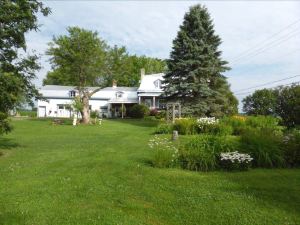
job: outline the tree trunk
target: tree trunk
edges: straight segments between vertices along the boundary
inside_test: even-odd
[[[90,120],[89,107],[89,96],[86,94],[84,94],[82,98],[82,102],[83,106],[81,113],[82,117],[82,123],[85,124],[89,124]]]

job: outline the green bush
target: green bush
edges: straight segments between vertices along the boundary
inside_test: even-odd
[[[273,129],[269,128],[265,128],[257,129],[253,128],[249,128],[243,132],[241,136],[241,147],[243,151],[249,154],[254,158],[253,163],[254,166],[271,168],[274,167],[282,167],[284,164],[284,159],[283,152],[280,147],[281,145],[282,136],[278,134],[275,134]]]
[[[160,110],[162,111],[158,111],[158,113],[154,116],[158,119],[165,119],[166,117],[166,111],[164,110]]]
[[[294,129],[285,134],[282,148],[284,152],[284,156],[287,166],[292,167],[299,167],[300,165],[300,130],[298,130]]]
[[[128,109],[128,116],[134,118],[143,118],[147,115],[149,115],[149,108],[145,105],[141,104],[137,104]]]
[[[182,118],[175,120],[173,127],[173,129],[178,131],[179,134],[186,135],[196,134],[197,132],[197,123],[196,119],[192,118]]]
[[[172,133],[173,128],[172,124],[164,123],[160,123],[157,127],[155,131],[156,134],[168,134]]]
[[[229,125],[223,124],[219,123],[221,124],[215,124],[215,125],[210,127],[209,132],[209,133],[217,135],[232,135],[233,133],[233,128]]]
[[[223,125],[232,127],[232,134],[235,135],[240,135],[247,127],[244,117],[225,117],[221,119],[219,123]]]
[[[202,171],[208,171],[213,170],[219,167],[218,164],[218,159],[221,152],[227,152],[232,151],[237,149],[239,144],[236,138],[229,138],[225,136],[205,135],[199,135],[186,142],[186,144],[180,148],[179,153],[179,162],[182,168],[191,170]]]
[[[37,111],[28,111],[30,110],[26,111],[28,110],[22,110],[24,111],[19,111],[17,112],[21,115],[19,116],[25,116],[33,118],[37,117]]]
[[[248,116],[245,122],[248,127],[256,128],[261,129],[266,128],[275,132],[281,132],[283,127],[279,126],[280,119],[270,116]]]

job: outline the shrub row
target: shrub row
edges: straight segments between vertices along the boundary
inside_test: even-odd
[[[236,169],[244,169],[249,166],[269,168],[282,167],[296,167],[300,166],[300,131],[295,129],[287,131],[278,125],[278,119],[270,117],[239,117],[226,118],[205,128],[202,128],[199,132],[199,126],[194,126],[198,122],[193,119],[182,119],[175,122],[175,124],[160,124],[157,128],[156,133],[165,134],[172,132],[175,128],[182,134],[196,134],[189,137],[187,141],[179,147],[177,162],[182,168],[191,170],[202,171],[214,170],[219,168]],[[229,153],[224,155],[225,159],[221,160],[222,153]],[[234,136],[229,134],[235,134]]]

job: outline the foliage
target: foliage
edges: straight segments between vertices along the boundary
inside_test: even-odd
[[[170,140],[166,138],[160,137],[157,135],[155,135],[154,138],[150,139],[148,145],[152,150],[154,152],[152,160],[152,165],[159,168],[168,167],[174,166],[176,164],[178,155],[178,150]]]
[[[276,112],[282,119],[284,125],[288,127],[294,127],[298,125],[299,127],[300,123],[300,85],[293,85],[291,86],[281,87],[276,90],[275,91],[275,92],[277,96],[276,108]]]
[[[236,139],[229,138],[225,136],[203,135],[199,135],[194,137],[186,143],[180,148],[179,153],[179,161],[182,167],[186,169],[200,171],[206,171],[213,170],[218,168],[218,159],[221,152],[227,152],[236,150],[238,146]]]
[[[2,135],[2,134],[10,132],[12,130],[12,126],[11,125],[7,114],[5,113],[0,112],[0,135]]]
[[[249,116],[245,121],[246,126],[257,129],[267,129],[275,133],[281,134],[282,132],[283,127],[279,125],[280,120],[281,119],[270,116]]]
[[[165,110],[162,110],[158,111],[158,112],[155,117],[158,119],[166,119],[166,111]]]
[[[280,116],[284,125],[288,127],[295,127],[300,124],[300,85],[294,85],[289,86],[285,86],[279,87],[274,90],[270,90],[266,89],[260,90],[255,91],[252,95],[248,96],[243,100],[244,106],[244,110],[247,114],[252,115],[252,114],[259,115],[257,114],[265,115]]]
[[[81,112],[83,109],[83,104],[79,96],[75,96],[72,102],[71,108],[72,107],[76,113],[79,112]]]
[[[144,68],[147,73],[159,73],[164,71],[166,66],[166,62],[160,59],[143,56],[129,55],[125,47],[120,47],[116,46],[112,47],[108,46],[107,43],[102,40],[104,44],[103,49],[103,61],[106,63],[102,65],[102,69],[99,72],[100,79],[98,79],[96,85],[107,86],[111,86],[113,80],[116,80],[119,86],[138,86],[140,79],[140,69]],[[65,76],[60,70],[54,70],[49,72],[43,82],[44,85],[48,84],[57,85],[74,85]]]
[[[284,157],[288,167],[299,167],[300,165],[300,131],[295,129],[294,130],[288,131],[285,135],[283,140],[283,144],[282,148],[284,151]]]
[[[32,81],[35,77],[35,71],[41,68],[37,62],[38,56],[33,54],[23,58],[20,53],[26,53],[26,44],[25,33],[38,30],[39,25],[37,21],[37,14],[40,13],[44,16],[46,16],[50,13],[50,9],[46,7],[40,2],[36,0],[28,1],[24,0],[14,1],[1,0],[0,3],[0,94],[0,111],[2,120],[0,120],[0,130],[5,131],[9,131],[8,126],[8,122],[4,114],[8,114],[8,111],[13,109],[24,102],[32,103],[33,98],[40,97],[36,88]]]
[[[282,167],[284,164],[284,159],[283,152],[280,147],[282,138],[280,134],[275,134],[273,130],[269,128],[265,128],[257,129],[253,128],[249,128],[243,132],[241,136],[241,146],[243,151],[249,154],[254,158],[253,165],[259,167],[265,167],[269,168],[276,167]]]
[[[245,130],[247,126],[245,120],[246,122],[246,117],[237,116],[233,116],[231,117],[225,117],[220,120],[220,124],[227,126],[228,126],[232,127],[233,131],[232,132],[233,135],[239,135]]]
[[[37,117],[37,111],[23,110],[21,110],[17,112],[21,115],[19,116],[25,116],[33,118]]]
[[[91,90],[88,89],[89,86],[101,86],[103,75],[105,72],[105,58],[107,46],[105,42],[98,37],[98,33],[88,30],[82,29],[78,27],[68,27],[67,30],[68,34],[54,37],[52,42],[49,43],[49,48],[46,53],[50,56],[50,61],[54,74],[58,74],[60,79],[61,79],[60,84],[66,84],[76,86],[78,93],[78,100],[82,103],[82,108],[80,111],[82,118],[84,124],[89,123],[89,98],[101,88]]]
[[[176,119],[174,124],[173,126],[173,130],[177,130],[179,134],[186,135],[196,134],[197,132],[197,124],[196,119],[192,118],[179,118],[181,119]]]
[[[113,46],[115,47],[110,47],[107,51],[107,55],[106,59],[107,63],[107,72],[104,76],[104,81],[106,86],[110,86],[113,80],[116,80],[119,86],[138,86],[140,79],[140,71],[143,67],[148,74],[155,73],[160,73],[164,71],[166,66],[166,62],[160,59],[143,56],[129,55],[125,47]]]
[[[93,119],[99,118],[99,111],[97,110],[92,110],[90,113],[90,117]]]
[[[253,94],[248,96],[242,100],[243,104],[243,111],[247,113],[249,115],[275,115],[276,97],[276,96],[273,90],[267,89],[261,89],[263,90],[258,90],[253,93]]]
[[[199,5],[191,6],[190,11],[185,14],[183,23],[173,43],[173,47],[167,64],[169,71],[165,74],[164,87],[165,96],[167,101],[179,101],[182,105],[182,114],[190,116],[211,116],[220,117],[224,115],[230,115],[236,113],[238,101],[233,95],[226,79],[223,73],[229,70],[228,63],[221,58],[221,53],[218,49],[221,43],[221,38],[215,34],[213,22],[206,7]]]
[[[217,135],[232,135],[233,133],[233,128],[230,126],[225,124],[219,123],[211,127],[208,133],[214,134]]]
[[[251,161],[253,160],[250,155],[237,152],[236,150],[235,152],[231,152],[223,153],[220,154],[220,166],[225,169],[228,170],[245,170],[249,169]]]
[[[158,134],[168,134],[172,133],[173,128],[172,124],[166,123],[160,123],[156,128],[155,133]]]
[[[137,104],[128,109],[128,116],[134,118],[143,118],[147,115],[149,114],[149,108],[145,105],[141,104]]]

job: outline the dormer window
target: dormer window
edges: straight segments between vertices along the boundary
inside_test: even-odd
[[[70,97],[75,97],[76,96],[76,92],[73,90],[69,92]]]
[[[124,93],[122,92],[116,92],[116,98],[122,98]]]
[[[155,88],[160,89],[161,89],[161,80],[157,79],[159,80],[154,81],[154,84]]]

